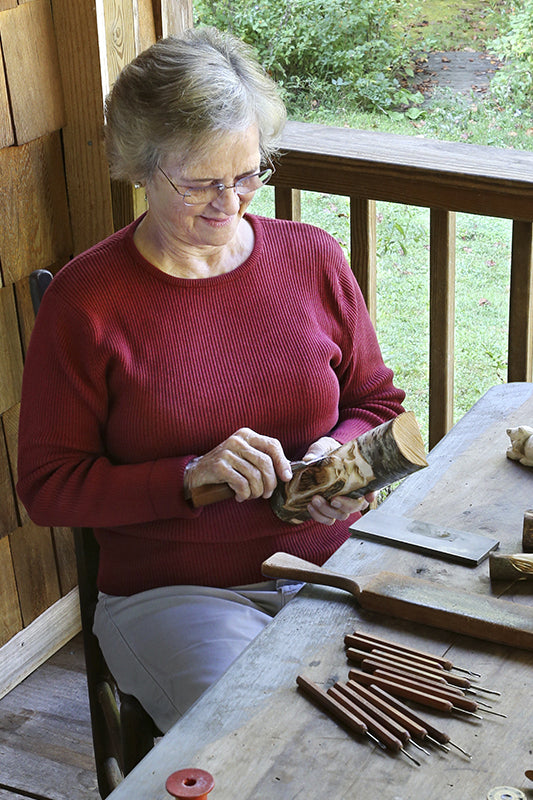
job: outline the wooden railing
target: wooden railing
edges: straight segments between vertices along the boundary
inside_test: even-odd
[[[348,196],[350,201],[351,265],[365,297],[371,316],[376,319],[376,200],[430,208],[429,242],[430,246],[429,377],[429,448],[433,447],[451,427],[453,415],[455,298],[455,211],[513,219],[508,344],[507,381],[532,381],[533,367],[533,153],[457,143],[449,143],[412,137],[303,123],[289,122],[284,135],[281,158],[274,177],[276,217],[298,220],[300,212],[300,189]]]

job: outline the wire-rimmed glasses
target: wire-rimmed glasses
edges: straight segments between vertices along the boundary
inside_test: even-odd
[[[184,187],[178,188],[172,180],[160,166],[158,168],[173,188],[183,199],[185,205],[190,206],[208,204],[216,199],[220,194],[229,189],[233,189],[239,197],[241,197],[256,191],[266,184],[270,179],[274,171],[274,168],[266,168],[256,173],[239,178],[234,184],[226,185],[222,182],[213,184],[203,187]]]

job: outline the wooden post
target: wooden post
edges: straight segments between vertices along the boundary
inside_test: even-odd
[[[522,222],[514,220],[513,224],[512,247],[512,260],[510,298],[508,352],[508,374],[507,378],[509,382],[533,380],[533,254],[532,237],[533,222]]]
[[[301,221],[301,194],[300,190],[275,186],[275,214],[276,218],[297,221]]]
[[[350,196],[350,203],[351,268],[362,291],[372,322],[376,323],[376,309],[377,305],[376,294],[376,206],[375,201],[354,196]]]
[[[430,401],[429,448],[434,447],[453,425],[454,340],[455,302],[455,213],[431,208],[430,217],[430,343],[429,366]]]

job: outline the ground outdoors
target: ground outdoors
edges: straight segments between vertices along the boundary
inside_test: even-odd
[[[529,148],[533,142],[533,121],[529,113],[507,106],[499,111],[485,101],[500,62],[490,43],[498,32],[498,21],[513,8],[513,3],[493,0],[429,0],[422,3],[422,12],[408,21],[414,54],[411,81],[425,97],[408,117],[405,110],[388,114],[354,112],[343,109],[345,123],[354,127],[509,147]],[[39,800],[98,800],[92,756],[89,714],[79,637],[0,702],[0,800],[35,798]],[[510,250],[510,222],[458,214],[457,241],[456,417],[461,416],[487,388],[506,379],[506,351]],[[409,404],[423,425],[427,425],[427,326],[419,318],[428,305],[428,213],[422,209],[395,207],[380,202],[378,209],[378,246],[379,266],[378,331],[384,355],[396,372],[398,385],[407,388]],[[303,207],[304,219],[324,226],[348,248],[349,235],[347,202],[341,197],[306,198]],[[329,114],[320,108],[310,107],[306,119],[339,125],[340,114]],[[255,208],[272,214],[272,197],[267,194],[264,208]]]

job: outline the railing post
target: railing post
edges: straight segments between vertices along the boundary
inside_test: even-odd
[[[351,268],[362,291],[372,322],[376,323],[376,206],[375,201],[354,196],[350,196],[350,203]]]
[[[455,213],[442,210],[431,209],[430,214],[430,340],[429,363],[429,448],[434,447],[453,425],[454,356],[455,292]]]
[[[508,350],[508,381],[531,381],[533,377],[533,252],[532,241],[533,223],[513,220],[511,271]]]
[[[301,221],[301,194],[300,190],[275,186],[275,214],[276,218],[297,221]]]

